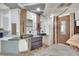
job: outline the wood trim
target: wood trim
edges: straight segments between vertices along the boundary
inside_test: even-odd
[[[58,21],[58,16],[55,16],[55,44],[59,43],[58,42],[58,34],[57,36],[58,33],[57,28],[58,30],[58,25],[57,27]]]
[[[70,39],[74,34],[74,25],[73,27],[75,18],[75,13],[71,13],[70,16]]]
[[[70,38],[72,35],[72,16],[70,16]]]
[[[38,13],[36,16],[36,24],[37,22],[36,26],[37,34],[40,33],[40,15]]]
[[[54,15],[53,26],[53,44],[55,44],[55,17]]]

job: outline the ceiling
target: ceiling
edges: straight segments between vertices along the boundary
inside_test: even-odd
[[[11,9],[18,8],[22,8],[27,9],[32,12],[40,14],[42,14],[45,7],[45,4],[43,3],[3,3],[6,5]],[[40,11],[36,11],[37,8],[40,8]]]
[[[78,10],[79,10],[79,3],[50,3],[46,4],[46,7],[45,7],[43,15],[47,15],[46,16],[53,14],[56,15],[60,15],[70,13],[74,12]]]
[[[20,8],[18,4],[16,3],[3,3],[6,5],[11,9],[18,8]]]
[[[2,3],[0,3],[0,10],[3,10],[8,9],[10,8]]]
[[[45,4],[35,4],[37,5],[32,5],[26,6],[24,7],[31,11],[37,13],[42,14],[45,7]],[[40,11],[39,12],[35,10],[38,8],[40,8]]]
[[[3,3],[11,9],[18,8],[20,8],[27,9],[32,12],[44,15],[44,16],[48,16],[52,14],[56,15],[60,15],[69,13],[74,12],[78,10],[79,10],[79,3]],[[40,11],[36,11],[37,8],[40,8]]]

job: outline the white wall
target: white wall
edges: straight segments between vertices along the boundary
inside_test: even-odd
[[[10,31],[10,27],[11,29],[10,25],[10,21],[9,16],[10,18],[9,14],[9,10],[7,10],[3,11],[3,13],[2,17],[3,17],[2,21],[3,25],[2,23],[4,29]]]
[[[0,28],[2,28],[7,31],[9,31],[10,34],[11,31],[11,27],[10,20],[11,22],[10,15],[10,10],[8,9],[4,9],[6,10],[0,10]]]
[[[7,30],[9,31],[9,7],[2,3],[0,5],[0,28],[4,28],[2,29]]]
[[[49,45],[52,45],[53,43],[53,24],[54,16],[52,15],[53,16],[48,18],[49,22]]]
[[[41,28],[40,32],[42,33],[46,33],[48,36],[49,32],[49,27],[48,18],[44,17],[45,16],[40,16],[40,20],[41,24],[40,22]]]
[[[31,19],[33,22],[33,30],[30,32],[34,33],[32,34],[35,35],[37,34],[36,25],[36,14],[31,12],[27,11],[27,19]],[[30,29],[29,27],[28,30],[26,32],[28,33]]]
[[[10,24],[9,13],[10,15],[9,10],[10,9],[2,9],[4,10],[0,10],[0,28],[4,28],[3,29],[8,31],[11,32],[10,27],[11,29]],[[1,51],[1,40],[0,42],[0,53]],[[10,33],[9,32],[9,34],[10,34]]]
[[[53,20],[53,14],[51,18],[50,16],[45,17],[41,17],[41,27],[43,31],[45,31],[46,34],[47,32],[48,38],[48,45],[54,44],[53,43],[53,22],[54,18]],[[45,26],[45,29],[44,28]]]
[[[79,11],[76,11],[75,14],[75,20],[78,20],[76,22],[76,26],[79,26]]]
[[[2,3],[0,5],[0,28],[3,28],[3,20],[2,22],[3,18],[3,12],[4,12],[9,9],[7,6]],[[1,51],[1,40],[0,42],[0,53]],[[8,13],[7,12],[7,14],[8,14]],[[4,15],[5,15],[5,14],[4,13]],[[7,29],[8,29],[8,28],[7,27]]]
[[[0,28],[2,28],[2,18],[1,20],[2,16],[2,11],[0,11]]]
[[[20,35],[20,9],[16,8],[18,9],[11,9],[11,13],[10,11],[11,15],[11,23],[16,23],[16,29],[17,35]]]

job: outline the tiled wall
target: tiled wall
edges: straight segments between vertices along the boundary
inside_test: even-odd
[[[48,16],[46,17],[42,17],[41,20],[41,33],[43,30],[45,34],[46,33],[48,36],[48,45],[51,45],[53,42],[53,22],[54,18],[53,20],[53,14],[52,17]]]

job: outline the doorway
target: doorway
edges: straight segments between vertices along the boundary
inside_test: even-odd
[[[66,42],[70,37],[70,16],[68,15],[66,16],[58,17],[57,24],[57,43],[61,43],[66,44]]]

